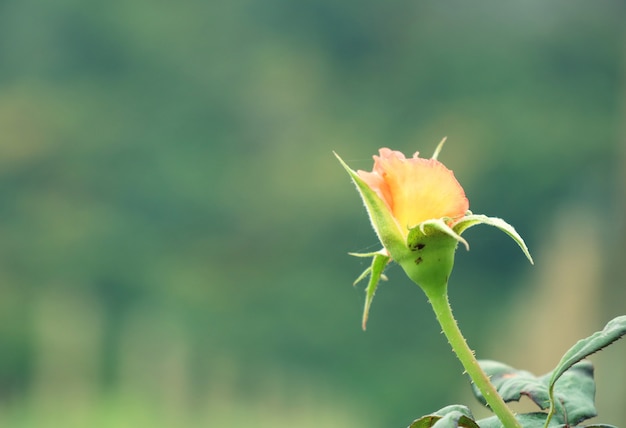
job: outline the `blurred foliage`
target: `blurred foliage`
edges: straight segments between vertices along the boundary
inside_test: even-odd
[[[376,241],[354,189],[330,152],[334,149],[355,168],[370,169],[372,156],[380,146],[429,155],[444,134],[449,140],[440,159],[453,169],[465,188],[475,212],[504,217],[536,248],[558,207],[571,199],[589,205],[607,222],[624,216],[616,202],[623,107],[625,6],[620,1],[492,2],[278,0],[229,2],[117,0],[106,2],[10,0],[0,3],[0,421],[16,427],[71,426],[329,426],[405,426],[416,417],[446,404],[466,385],[420,291],[392,267],[379,293],[365,334],[359,328],[363,292],[349,284],[365,266],[345,253],[373,248]],[[530,272],[517,248],[494,231],[468,231],[472,252],[460,252],[451,285],[451,300],[474,348],[488,343],[483,325],[505,314],[510,295]]]

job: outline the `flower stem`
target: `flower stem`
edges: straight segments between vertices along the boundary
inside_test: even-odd
[[[447,292],[447,287],[443,287],[443,292],[440,288],[436,290],[425,291],[437,318],[453,350],[471,379],[483,395],[487,403],[502,423],[505,428],[521,428],[521,426],[508,406],[507,406],[490,381],[488,377],[479,365],[472,350],[471,350],[462,334],[454,317],[449,302]]]

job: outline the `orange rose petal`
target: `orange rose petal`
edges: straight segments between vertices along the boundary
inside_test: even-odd
[[[435,159],[421,159],[416,152],[412,158],[408,159],[400,152],[382,148],[379,152],[380,156],[374,156],[373,172],[358,171],[359,176],[383,199],[404,233],[408,233],[408,229],[426,220],[448,217],[454,219],[462,217],[469,208],[469,203],[462,188],[454,176],[453,172]]]

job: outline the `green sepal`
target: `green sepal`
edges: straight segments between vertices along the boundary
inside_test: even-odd
[[[404,258],[396,261],[403,268],[407,275],[423,289],[431,291],[439,288],[442,292],[447,285],[449,277],[453,267],[455,251],[459,242],[467,243],[441,219],[424,221],[410,230],[407,239],[408,252]]]
[[[348,254],[352,256],[364,258],[367,257],[373,257],[377,255],[387,255],[386,250],[382,249],[374,252],[364,253],[359,253],[349,252]]]
[[[369,255],[373,256],[371,266],[369,267],[355,280],[354,285],[355,285],[369,275],[369,281],[365,291],[366,291],[366,296],[362,321],[362,326],[363,330],[366,330],[366,326],[369,314],[369,311],[380,279],[387,280],[383,272],[390,259],[390,257],[380,251],[375,253],[369,253]],[[364,254],[352,254],[358,256],[368,256]]]
[[[380,241],[389,252],[391,256],[394,260],[399,260],[406,254],[407,250],[404,238],[396,222],[384,201],[368,186],[358,174],[354,171],[341,159],[337,153],[333,153],[350,176],[356,187],[363,201],[374,229]]]
[[[471,227],[480,224],[484,224],[495,227],[506,233],[508,235],[517,243],[532,265],[535,264],[523,239],[512,226],[502,219],[494,217],[488,217],[484,215],[478,215],[470,213],[462,218],[456,223],[453,226],[453,230],[460,235],[466,230]]]

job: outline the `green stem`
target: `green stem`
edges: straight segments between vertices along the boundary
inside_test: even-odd
[[[471,379],[484,396],[487,403],[502,423],[505,428],[522,428],[512,412],[502,399],[485,373],[479,365],[472,350],[471,350],[462,334],[454,317],[449,302],[447,292],[447,287],[443,287],[443,293],[440,288],[433,292],[426,291],[427,296],[444,333],[458,358]]]

